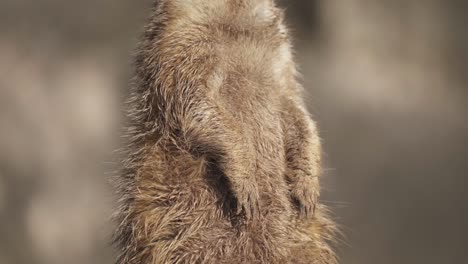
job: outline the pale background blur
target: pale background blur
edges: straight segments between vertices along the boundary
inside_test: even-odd
[[[343,264],[449,264],[468,263],[468,51],[468,1],[414,0],[371,1],[367,0],[284,0],[296,40],[297,54],[307,92],[307,103],[319,122],[325,146],[327,165],[324,201],[334,208],[336,218],[347,237],[338,250]],[[130,55],[149,10],[150,0],[86,0],[76,1],[54,0],[0,0],[0,264],[95,264],[112,263],[113,252],[109,244],[111,227],[108,221],[114,199],[107,180],[115,167],[113,150],[118,146],[121,106],[130,72]]]

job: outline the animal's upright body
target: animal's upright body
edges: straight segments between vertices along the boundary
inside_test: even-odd
[[[292,263],[335,264],[336,260],[328,244],[333,238],[333,225],[324,215],[324,208],[318,203],[321,148],[317,131],[302,102],[287,31],[282,22],[283,16],[271,0],[160,0],[155,3],[154,11],[141,42],[136,59],[136,75],[129,107],[128,144],[124,149],[126,158],[119,182],[121,205],[117,213],[118,227],[115,242],[119,251],[118,264],[233,263]]]

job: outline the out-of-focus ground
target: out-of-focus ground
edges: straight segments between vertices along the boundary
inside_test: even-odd
[[[284,1],[293,30],[309,108],[319,122],[327,159],[324,201],[332,207],[347,238],[338,251],[344,264],[413,264],[466,263],[468,259],[468,47],[468,5],[465,1],[417,0],[372,1],[368,0],[331,1],[319,0]],[[152,1],[108,0],[95,1],[31,0],[1,0],[0,5],[0,264],[55,264],[112,263],[113,252],[109,244],[111,228],[109,221],[113,198],[108,182],[112,170],[113,150],[118,147],[121,105],[130,71],[130,54]]]

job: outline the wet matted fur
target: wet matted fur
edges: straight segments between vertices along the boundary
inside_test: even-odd
[[[334,264],[338,262],[328,243],[334,240],[335,226],[327,217],[325,206],[318,204],[321,149],[317,129],[306,109],[300,95],[301,89],[291,51],[288,32],[283,23],[283,14],[271,0],[160,0],[155,2],[153,12],[139,46],[135,62],[136,72],[129,102],[128,123],[125,134],[128,141],[123,150],[125,157],[122,173],[118,177],[118,188],[121,199],[116,215],[117,225],[115,244],[119,252],[117,264],[233,263],[295,263]]]

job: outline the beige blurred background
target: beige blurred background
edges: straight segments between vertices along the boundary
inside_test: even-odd
[[[281,4],[286,7],[294,36],[309,108],[319,122],[325,146],[327,165],[324,201],[334,209],[336,218],[347,237],[338,250],[343,264],[411,264],[468,263],[468,62],[468,1],[398,0],[387,1],[353,0],[341,1],[319,0],[283,0]],[[121,105],[131,71],[130,55],[149,10],[151,0],[86,0],[76,1],[54,0],[0,0],[0,264],[93,264],[112,263],[113,252],[109,244],[111,227],[108,221],[114,199],[107,180],[115,167],[113,150],[118,146]]]

